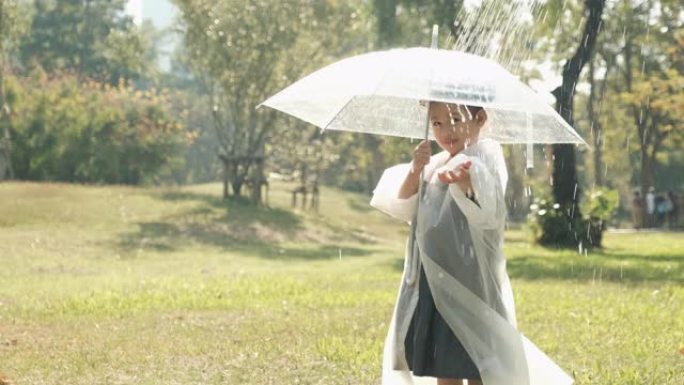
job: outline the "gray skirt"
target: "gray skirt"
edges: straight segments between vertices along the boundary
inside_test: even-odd
[[[419,285],[418,301],[404,342],[407,362],[410,369],[415,376],[426,376],[440,378],[475,379],[482,380],[479,371],[467,352],[437,310],[422,266],[421,267]]]

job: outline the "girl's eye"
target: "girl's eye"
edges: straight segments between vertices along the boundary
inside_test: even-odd
[[[435,121],[434,123],[433,121],[433,126],[440,126],[441,124],[441,122]]]

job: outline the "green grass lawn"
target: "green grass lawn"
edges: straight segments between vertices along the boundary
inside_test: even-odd
[[[378,384],[382,346],[400,280],[406,227],[369,208],[367,196],[323,188],[319,214],[289,208],[289,184],[274,183],[268,209],[221,201],[219,184],[174,188],[100,187],[56,184],[0,183],[0,383],[33,384]],[[684,236],[680,233],[606,234],[604,251],[582,255],[574,251],[551,250],[532,245],[525,230],[510,230],[506,237],[506,253],[516,301],[518,328],[581,384],[684,384],[684,356],[677,351],[684,346]]]

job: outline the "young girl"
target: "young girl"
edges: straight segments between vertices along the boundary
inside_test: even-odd
[[[386,169],[374,192],[371,205],[394,217],[408,222],[416,220],[416,236],[413,251],[407,246],[403,278],[385,346],[383,368],[383,385],[426,384],[450,385],[455,384],[529,384],[529,373],[521,336],[517,331],[512,291],[506,271],[506,262],[501,250],[505,220],[504,193],[508,177],[501,147],[496,141],[480,138],[480,132],[487,122],[487,112],[481,107],[429,102],[428,112],[434,138],[443,151],[431,157],[430,142],[424,141],[415,148],[411,164],[402,164]],[[421,171],[424,172],[424,194],[416,217],[416,211]]]

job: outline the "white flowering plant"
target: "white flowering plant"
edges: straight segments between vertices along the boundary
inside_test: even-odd
[[[528,219],[535,236],[535,240],[540,244],[557,246],[574,247],[581,243],[587,248],[600,247],[602,239],[602,234],[610,217],[618,205],[619,201],[617,190],[599,189],[593,189],[581,205],[581,216],[577,214],[575,206],[564,207],[551,199],[544,197],[535,198],[530,207]],[[573,227],[571,220],[575,222]]]

